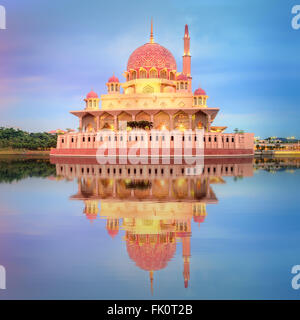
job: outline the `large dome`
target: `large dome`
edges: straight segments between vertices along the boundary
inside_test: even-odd
[[[171,52],[162,46],[156,43],[147,43],[142,46],[138,48],[133,52],[129,58],[127,66],[127,70],[130,71],[131,69],[138,70],[142,67],[147,70],[153,67],[160,70],[165,68],[169,70],[177,70],[176,61]]]

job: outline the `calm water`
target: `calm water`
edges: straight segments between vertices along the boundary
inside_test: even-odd
[[[291,286],[291,267],[300,263],[300,212],[299,197],[300,159],[284,159],[257,161],[230,159],[206,160],[202,175],[188,175],[189,166],[179,165],[134,166],[130,165],[101,166],[90,160],[67,159],[51,164],[48,160],[0,159],[0,264],[6,268],[6,290],[0,290],[0,299],[235,299],[300,299],[300,290],[293,290]]]

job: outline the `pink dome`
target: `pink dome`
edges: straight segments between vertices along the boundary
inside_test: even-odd
[[[186,75],[182,74],[181,74],[177,77],[177,81],[187,81],[188,79],[188,77]]]
[[[119,83],[119,79],[117,77],[116,78],[114,74],[113,76],[109,78],[108,82],[111,83],[115,82],[118,83]]]
[[[196,90],[195,89],[194,95],[202,95],[206,96],[206,93],[203,89],[199,88]]]
[[[154,67],[159,70],[165,68],[169,70],[177,70],[177,67],[175,59],[169,50],[160,45],[156,43],[147,43],[136,49],[130,56],[127,65],[127,70],[133,69],[137,70],[141,67],[147,69]]]
[[[98,99],[98,97],[97,93],[96,93],[92,90],[87,94],[86,99]]]

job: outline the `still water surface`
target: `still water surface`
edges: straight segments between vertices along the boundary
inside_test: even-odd
[[[206,160],[203,173],[196,175],[187,174],[188,166],[178,165],[135,166],[129,165],[101,166],[91,160],[66,159],[52,163],[48,160],[2,158],[0,162],[0,264],[6,268],[6,290],[0,290],[0,299],[215,299],[300,299],[300,290],[294,290],[291,285],[293,265],[300,264],[300,207],[299,203],[300,171],[300,159],[253,160],[226,159]]]

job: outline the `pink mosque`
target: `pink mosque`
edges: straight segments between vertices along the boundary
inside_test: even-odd
[[[254,152],[254,133],[225,133],[226,127],[212,126],[220,108],[207,107],[208,96],[204,89],[198,88],[193,93],[192,88],[190,41],[188,26],[185,26],[184,37],[184,52],[182,62],[182,72],[178,72],[176,60],[170,51],[154,41],[153,30],[153,25],[151,21],[151,30],[149,42],[134,50],[128,60],[126,70],[123,74],[125,82],[121,83],[114,74],[106,83],[107,93],[100,96],[92,90],[85,98],[85,109],[70,112],[79,119],[79,132],[70,132],[58,137],[57,148],[51,150],[51,156],[96,156],[98,150],[102,148],[109,138],[108,133],[113,133],[115,136],[114,141],[118,155],[120,148],[120,143],[126,139],[128,149],[135,142],[143,138],[136,136],[132,139],[129,134],[122,136],[124,132],[128,132],[132,129],[127,124],[131,122],[145,122],[150,123],[155,132],[162,132],[155,140],[161,144],[165,138],[163,132],[171,132],[167,139],[170,139],[170,156],[174,155],[174,137],[172,132],[176,131],[182,134],[182,147],[184,143],[185,131],[190,133],[189,139],[192,143],[193,154],[198,143],[196,133],[197,129],[204,131],[203,142],[204,156],[208,157],[213,156],[252,156]],[[142,130],[149,142],[154,140],[151,128],[147,127]]]

